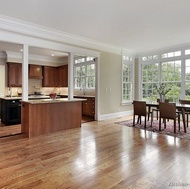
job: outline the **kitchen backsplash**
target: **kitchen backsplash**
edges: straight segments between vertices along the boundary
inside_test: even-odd
[[[66,87],[42,87],[42,80],[36,79],[29,79],[28,92],[28,94],[34,94],[34,92],[40,92],[45,95],[49,95],[50,93],[54,92],[58,94],[68,94],[68,88]],[[12,96],[17,96],[18,94],[19,93],[17,92],[22,93],[22,88],[17,87],[13,87],[11,88],[12,92]],[[7,87],[6,90],[6,95],[10,95],[10,88]]]
[[[40,92],[45,95],[49,95],[50,93],[54,92],[58,94],[67,95],[68,93],[68,88],[66,87],[42,87],[42,80],[36,79],[29,79],[28,94],[34,94],[34,92]],[[96,96],[95,95],[95,91],[93,90],[85,90],[83,89],[79,90],[74,90],[74,95],[84,95],[84,91],[86,95]],[[17,96],[18,94],[19,93],[17,92],[22,93],[22,88],[17,87],[13,87],[11,88],[12,92],[12,96]],[[6,88],[6,95],[10,95],[10,89],[8,88]]]

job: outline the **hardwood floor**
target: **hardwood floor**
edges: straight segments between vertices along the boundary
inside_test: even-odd
[[[145,189],[150,188],[154,189],[158,188],[162,189],[169,188],[190,188],[190,141],[138,129],[115,124],[113,123],[127,118],[121,118],[117,119],[113,119],[97,122],[98,121],[83,123],[81,128],[73,129],[33,138],[28,139],[20,135],[0,139],[0,188],[37,188],[41,189],[46,188],[50,189],[61,188],[84,189],[88,188],[93,189],[102,189],[109,188],[122,189],[130,188]]]
[[[0,139],[2,137],[6,137],[17,134],[21,133],[21,125],[20,124],[16,125],[6,126],[0,122]]]

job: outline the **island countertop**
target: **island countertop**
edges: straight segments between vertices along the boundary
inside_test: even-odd
[[[22,101],[20,102],[24,102],[32,104],[36,104],[49,103],[54,103],[69,102],[74,102],[81,101],[85,101],[86,99],[75,98],[71,99],[65,98],[58,98],[54,99],[44,99],[32,100]]]

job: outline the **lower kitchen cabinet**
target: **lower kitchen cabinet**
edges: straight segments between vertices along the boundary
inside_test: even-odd
[[[10,125],[19,124],[21,123],[21,104],[20,100],[5,100],[1,99],[1,122],[6,125]]]
[[[82,104],[82,116],[89,116],[93,118],[94,120],[95,116],[95,97],[87,96],[74,96],[74,98],[77,98],[86,99],[86,101],[83,101]],[[61,98],[68,98],[68,95],[60,95]]]
[[[88,100],[84,101],[83,100],[82,107],[82,111],[83,115],[88,116],[94,116],[95,114],[95,98],[93,97],[86,97],[84,98]]]

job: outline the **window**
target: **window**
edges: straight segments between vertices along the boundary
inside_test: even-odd
[[[165,89],[163,90],[167,91],[166,98],[171,102],[175,102],[179,100],[179,98],[184,98],[185,95],[183,93],[184,89],[184,85],[186,89],[186,95],[189,95],[189,99],[190,97],[190,91],[187,90],[190,88],[190,60],[186,59],[186,65],[184,65],[184,61],[182,57],[182,51],[178,50],[179,51],[172,51],[165,53],[159,54],[157,55],[157,59],[149,58],[149,59],[144,56],[139,60],[141,60],[141,64],[140,91],[139,89],[141,99],[148,101],[156,101],[156,99],[160,97],[159,96],[157,89],[161,84],[163,84]],[[147,57],[153,57],[156,55],[151,55]],[[187,49],[185,52],[189,53],[188,52]],[[185,68],[186,70],[186,75],[185,72]]]
[[[190,49],[186,49],[185,51],[185,55],[190,55]]]
[[[75,59],[74,74],[74,88],[77,89],[85,88],[86,89],[95,89],[95,83],[96,73],[96,69],[94,59],[93,57],[85,57],[81,58]]]
[[[157,98],[157,92],[155,91],[155,87],[159,82],[158,74],[159,70],[159,68],[158,63],[154,63],[152,64],[142,65],[142,99],[148,101],[156,100]]]
[[[176,52],[171,52],[165,53],[160,56],[163,58],[169,58],[174,57],[181,56],[181,51],[174,51]]]
[[[142,58],[142,61],[153,60],[154,60],[158,59],[158,55],[151,55],[147,56],[143,56]]]
[[[190,100],[190,59],[186,59],[185,62],[185,99]]]
[[[169,88],[171,88],[171,90],[166,94],[167,100],[168,98],[170,102],[175,102],[179,100],[181,89],[181,60],[179,60],[175,61],[165,62],[161,63],[161,81],[162,83],[166,83]]]
[[[132,57],[124,56],[123,56],[123,60],[122,75],[122,102],[131,102],[133,99],[133,91],[132,93],[133,89],[133,59]]]

